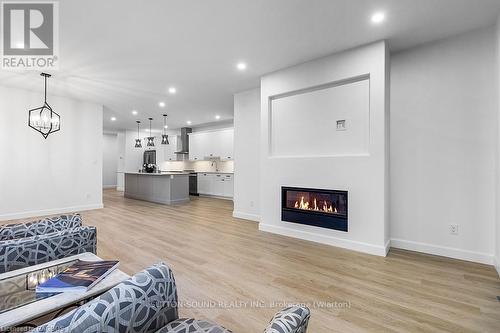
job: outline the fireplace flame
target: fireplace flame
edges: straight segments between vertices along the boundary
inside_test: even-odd
[[[326,212],[333,213],[337,213],[337,208],[333,207],[332,203],[328,203],[327,200],[323,201],[322,205],[318,205],[318,200],[315,198],[313,198],[311,208],[309,203],[310,202],[305,200],[304,196],[300,196],[300,200],[295,201],[294,206],[294,208],[304,210],[310,210]]]

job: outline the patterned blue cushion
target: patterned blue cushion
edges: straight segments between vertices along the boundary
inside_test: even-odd
[[[97,232],[95,227],[85,226],[51,233],[13,240],[0,241],[0,273],[1,273],[50,261],[63,258],[81,253],[88,252],[96,253],[97,239]]]
[[[40,220],[26,223],[12,224],[0,226],[0,241],[17,239],[52,233],[82,226],[82,220],[80,214],[73,214],[69,215],[63,215],[56,217],[45,218]]]
[[[297,305],[293,305],[282,310],[275,315],[266,329],[265,329],[264,333],[305,333],[307,330],[308,323],[310,316],[310,310],[306,307],[299,306]]]
[[[154,332],[168,323],[178,318],[176,285],[173,274],[167,265],[157,264],[137,274],[131,278],[121,283],[99,297],[69,313],[35,329],[33,332],[83,332],[93,333],[112,332],[145,333]]]

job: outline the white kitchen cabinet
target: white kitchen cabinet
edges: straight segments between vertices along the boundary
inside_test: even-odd
[[[233,153],[234,129],[223,129],[212,131],[191,133],[189,137],[190,160],[205,160],[211,158],[218,157],[222,160],[233,160]]]
[[[223,196],[226,197],[233,197],[234,189],[233,184],[233,175],[225,174],[223,176],[223,184],[224,182],[223,191]]]
[[[198,193],[200,194],[211,195],[213,186],[212,184],[213,182],[213,174],[207,173],[198,173],[197,181],[198,183]]]
[[[221,174],[215,174],[213,180],[212,193],[210,194],[217,196],[224,196],[224,179]]]
[[[232,160],[233,158],[233,150],[234,134],[234,130],[230,129],[232,130],[228,130],[220,131],[218,134],[218,143],[216,147],[216,153],[221,159],[222,160]]]
[[[214,196],[232,198],[233,196],[233,174],[215,173],[198,173],[198,193],[204,195],[210,195]]]

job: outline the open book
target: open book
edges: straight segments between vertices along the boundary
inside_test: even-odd
[[[57,275],[36,287],[36,293],[50,293],[73,292],[86,292],[115,269],[118,265],[120,261],[85,261],[77,260],[74,264]]]

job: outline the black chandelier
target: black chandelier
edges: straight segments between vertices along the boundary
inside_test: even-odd
[[[142,123],[138,120],[136,121],[137,125],[138,133],[137,139],[135,139],[135,148],[142,148],[142,146],[140,136],[140,123]]]
[[[151,123],[153,119],[153,118],[149,117],[151,118],[148,118],[150,123],[150,135],[151,136],[147,137],[147,146],[150,147],[154,147],[154,138],[151,133],[152,132],[151,129]]]
[[[164,122],[163,131],[161,144],[164,145],[169,145],[168,135],[166,133],[167,124],[166,123],[167,114],[163,114],[164,120]]]
[[[55,112],[47,102],[47,78],[51,78],[51,75],[46,73],[39,74],[44,77],[44,104],[40,107],[29,110],[29,114],[28,125],[32,128],[39,132],[46,139],[49,134],[56,132],[60,130],[60,115]]]

